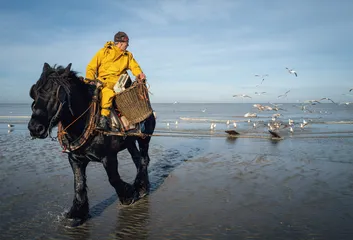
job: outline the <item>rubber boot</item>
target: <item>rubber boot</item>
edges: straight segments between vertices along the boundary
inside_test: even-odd
[[[104,116],[101,116],[99,122],[97,126],[97,129],[105,131],[109,131],[110,130],[109,125],[109,121],[108,117]]]

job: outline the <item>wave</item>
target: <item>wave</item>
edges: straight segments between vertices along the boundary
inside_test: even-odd
[[[6,123],[4,124],[13,124],[18,123],[16,124],[20,124],[24,123],[22,124],[28,123],[31,117],[29,116],[15,116],[11,115],[13,116],[0,116],[0,124]]]
[[[203,118],[195,118],[183,117],[178,118],[181,120],[188,121],[193,122],[191,121],[198,122],[207,122],[222,123],[226,123],[228,120],[231,123],[235,122],[239,122],[239,120],[222,119]],[[245,118],[242,116],[238,117],[240,118],[244,118],[245,119],[241,121],[249,121],[246,119],[255,119],[253,118]]]

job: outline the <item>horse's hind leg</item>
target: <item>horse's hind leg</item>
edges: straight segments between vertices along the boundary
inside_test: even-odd
[[[70,219],[75,219],[81,222],[85,221],[89,216],[89,204],[87,195],[86,174],[86,168],[89,161],[85,159],[83,160],[78,160],[73,156],[69,154],[69,160],[74,176],[74,189],[75,193],[72,208],[66,213],[66,217]]]
[[[150,188],[150,184],[148,174],[148,167],[150,159],[148,153],[149,143],[150,137],[146,137],[148,138],[138,140],[140,150],[138,150],[136,144],[132,144],[128,147],[128,151],[129,151],[132,157],[135,164],[137,170],[137,174],[134,183],[135,188],[138,193],[140,198],[143,197],[149,193]]]
[[[125,205],[127,205],[131,204],[135,201],[136,197],[136,193],[134,188],[132,185],[125,182],[121,179],[119,174],[118,171],[118,163],[117,158],[115,153],[114,155],[110,155],[105,157],[102,162],[107,173],[110,184],[114,187],[121,203]]]

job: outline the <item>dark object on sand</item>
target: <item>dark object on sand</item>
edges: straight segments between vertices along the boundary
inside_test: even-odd
[[[239,135],[240,133],[234,130],[226,130],[225,132],[230,135]]]
[[[281,136],[277,133],[271,130],[268,130],[272,137],[272,138],[281,139]]]
[[[75,72],[71,70],[71,63],[66,68],[59,66],[52,67],[45,62],[40,78],[30,89],[30,95],[33,100],[32,107],[32,115],[28,124],[28,128],[32,137],[42,139],[51,136],[51,131],[55,126],[59,125],[62,130],[58,132],[58,140],[62,139],[61,144],[67,147],[68,159],[73,171],[74,177],[74,194],[73,205],[67,214],[66,212],[66,218],[71,219],[70,226],[78,226],[87,220],[89,216],[89,206],[87,194],[86,175],[86,167],[90,161],[102,162],[105,169],[110,183],[114,188],[122,204],[128,205],[149,193],[150,187],[148,175],[148,167],[150,159],[148,153],[149,143],[155,127],[155,116],[152,114],[145,120],[143,133],[146,137],[108,135],[91,129],[92,119],[99,119],[99,107],[96,108],[91,106],[99,106],[97,97],[99,92],[95,85],[86,84],[79,79]],[[117,153],[125,149],[128,150],[137,169],[137,174],[133,184],[127,183],[121,179],[118,170]],[[92,112],[92,108],[97,110]],[[85,133],[90,131],[90,135]],[[64,138],[65,144],[62,143]]]

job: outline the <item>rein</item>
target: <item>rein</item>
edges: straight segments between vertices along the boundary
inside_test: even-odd
[[[67,134],[66,130],[73,124],[82,117],[83,117],[83,116],[93,105],[93,101],[88,108],[79,116],[68,125],[63,129],[60,131],[59,132],[58,130],[57,137]]]

